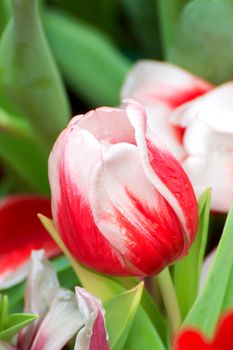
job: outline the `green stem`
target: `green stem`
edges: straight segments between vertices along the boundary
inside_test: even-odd
[[[181,319],[180,312],[177,299],[175,290],[171,277],[170,273],[168,268],[166,268],[157,276],[156,277],[157,282],[158,282],[162,297],[167,314],[169,324],[172,337],[176,333],[179,328],[181,323]]]

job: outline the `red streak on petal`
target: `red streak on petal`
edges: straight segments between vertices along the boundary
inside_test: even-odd
[[[197,203],[193,189],[191,184],[186,174],[176,159],[168,152],[164,150],[159,149],[156,145],[146,138],[150,162],[151,167],[152,167],[157,175],[166,186],[174,195],[178,201],[181,208],[184,214],[186,221],[187,233],[189,234],[190,244],[193,240],[197,229],[198,217],[198,212]]]
[[[159,91],[156,91],[156,93],[150,95],[149,97],[154,100],[157,100],[170,106],[170,108],[174,109],[179,106],[196,98],[208,92],[213,87],[209,84],[202,84],[202,86],[192,88],[192,89],[183,90],[178,88],[178,87],[175,88],[168,85],[159,86]]]
[[[43,227],[36,214],[41,213],[51,218],[50,199],[41,197],[25,196],[12,196],[1,202],[0,205],[0,273],[4,273],[7,269],[14,270],[29,259],[32,249],[45,249],[47,257],[55,256],[59,254],[60,250]]]
[[[95,223],[91,209],[87,201],[87,198],[79,193],[77,187],[71,180],[65,171],[66,167],[61,165],[60,169],[60,179],[61,199],[58,204],[56,223],[59,231],[64,242],[77,260],[98,271],[118,275],[129,275],[129,272],[120,255],[111,245],[99,230]]]
[[[177,259],[183,250],[184,242],[183,236],[179,220],[173,210],[163,197],[158,193],[159,200],[157,209],[153,208],[149,208],[142,203],[140,199],[136,198],[133,194],[126,190],[130,202],[135,209],[135,213],[126,212],[124,216],[116,207],[114,210],[117,223],[124,231],[125,242],[128,252],[125,257],[129,262],[145,275],[152,275],[159,272],[167,265]]]
[[[104,320],[102,315],[100,311],[99,311],[95,321],[93,329],[90,343],[89,350],[110,350],[110,347],[107,340],[107,336],[105,328]]]

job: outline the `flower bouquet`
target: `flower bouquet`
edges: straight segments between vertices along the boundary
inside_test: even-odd
[[[110,1],[52,0],[1,0],[0,5],[0,309],[0,350],[193,350],[233,350],[233,200],[233,26],[233,2],[218,0],[114,0]]]

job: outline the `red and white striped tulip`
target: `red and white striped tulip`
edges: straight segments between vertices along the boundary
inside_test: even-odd
[[[233,199],[233,101],[233,81],[216,88],[209,83],[171,64],[153,61],[141,61],[134,66],[127,77],[122,90],[122,98],[133,98],[144,105],[148,116],[148,122],[152,130],[158,134],[172,153],[181,163],[188,175],[194,187],[197,197],[208,187],[212,187],[212,209],[221,212],[227,212]]]
[[[195,237],[198,219],[197,204],[193,190],[189,180],[179,163],[161,143],[159,139],[150,129],[148,125],[147,115],[140,104],[132,100],[128,100],[124,109],[103,107],[75,117],[57,139],[49,158],[49,175],[52,197],[52,210],[56,226],[64,242],[77,260],[96,270],[110,274],[123,275],[150,275],[158,272],[179,258],[186,254]]]

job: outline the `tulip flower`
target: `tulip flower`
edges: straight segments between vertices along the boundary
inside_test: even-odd
[[[48,257],[52,257],[59,254],[60,250],[40,223],[37,217],[37,213],[41,212],[50,217],[51,217],[50,199],[44,197],[25,195],[14,195],[1,200],[0,205],[0,289],[7,288],[23,280],[26,276],[28,272],[29,262],[32,249],[44,249]]]
[[[105,326],[104,317],[104,311],[99,300],[94,297],[83,288],[76,287],[76,295],[72,292],[60,287],[54,268],[46,258],[43,251],[33,251],[32,254],[28,280],[27,283],[25,301],[25,312],[33,313],[38,315],[38,319],[20,332],[17,338],[16,345],[13,349],[20,350],[61,350],[71,338],[77,334],[74,350],[108,350],[109,348]],[[11,349],[11,344],[0,343],[0,349]]]
[[[230,311],[224,315],[220,321],[215,334],[212,340],[207,340],[202,334],[199,330],[190,328],[191,329],[184,329],[176,338],[174,346],[174,350],[228,350],[232,349],[233,345],[233,311]]]
[[[151,275],[160,271],[166,266],[186,254],[195,237],[197,225],[197,205],[194,193],[189,180],[179,163],[161,143],[159,139],[150,129],[148,125],[147,115],[141,105],[134,101],[128,100],[124,109],[104,107],[91,111],[87,114],[74,117],[66,129],[61,133],[54,146],[49,159],[49,177],[52,195],[52,210],[56,226],[64,242],[76,259],[92,268],[105,273],[120,275]]]
[[[219,212],[227,212],[233,199],[233,151],[232,124],[231,120],[233,111],[232,97],[233,93],[233,83],[227,83],[215,88],[209,83],[173,65],[167,63],[148,61],[143,61],[136,64],[129,73],[122,90],[122,98],[133,98],[144,105],[147,112],[150,128],[159,135],[171,152],[181,163],[192,183],[197,197],[208,187],[212,187],[212,209]]]

